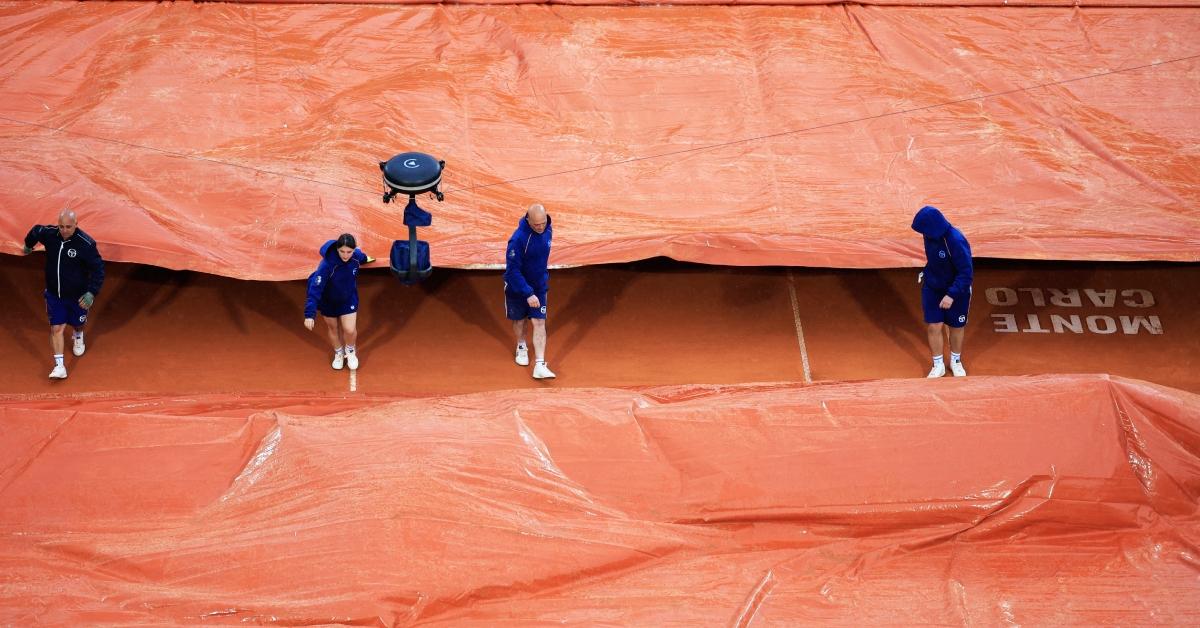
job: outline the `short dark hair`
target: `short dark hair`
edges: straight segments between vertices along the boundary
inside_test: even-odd
[[[343,247],[348,247],[353,249],[357,248],[356,240],[352,234],[348,233],[342,233],[335,242],[335,249],[339,249]]]

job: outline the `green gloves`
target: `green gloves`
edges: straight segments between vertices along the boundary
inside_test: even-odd
[[[90,291],[85,293],[80,297],[79,302],[80,306],[85,309],[89,309],[92,305],[94,301],[94,295]]]
[[[23,254],[23,255],[27,255],[33,252],[33,249],[25,245],[24,244],[22,248]]]

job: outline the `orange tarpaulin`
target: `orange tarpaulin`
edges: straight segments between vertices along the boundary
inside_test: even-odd
[[[527,625],[534,622],[619,625],[806,625],[814,623],[1195,625],[1200,619],[1197,498],[1200,493],[1200,400],[1195,395],[1139,382],[1093,375],[939,381],[906,380],[813,386],[669,387],[630,392],[607,389],[503,392],[417,400],[299,396],[101,396],[75,400],[4,398],[0,410],[6,429],[0,448],[0,622],[13,625],[190,623]]]
[[[979,257],[1200,260],[1200,12],[1195,9],[937,9],[856,6],[738,7],[387,6],[21,2],[0,6],[0,250],[16,254],[26,230],[71,205],[108,258],[259,279],[301,278],[313,269],[318,245],[344,231],[356,232],[368,251],[383,259],[392,240],[406,237],[399,206],[382,204],[378,162],[405,150],[423,150],[447,161],[446,202],[425,201],[434,225],[421,231],[438,266],[501,265],[503,243],[526,204],[543,201],[557,221],[553,263],[569,265],[621,261],[660,255],[708,263],[858,267],[915,265],[921,260],[918,237],[908,227],[916,208],[935,203],[968,235]]]

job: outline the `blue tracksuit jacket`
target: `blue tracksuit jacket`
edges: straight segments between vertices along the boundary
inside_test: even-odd
[[[367,257],[360,249],[356,249],[348,262],[342,262],[334,245],[336,240],[329,240],[319,248],[323,259],[309,278],[305,308],[305,318],[314,318],[319,304],[322,310],[334,310],[338,304],[357,304],[358,298],[356,278],[360,265],[367,262]]]
[[[517,228],[508,241],[504,277],[506,292],[525,298],[537,293],[547,292],[549,283],[548,260],[551,248],[552,232],[551,218],[547,215],[547,226],[541,234],[536,233],[529,225],[526,217],[522,217]]]
[[[46,290],[52,295],[65,300],[77,301],[86,291],[98,296],[104,280],[104,264],[94,239],[78,228],[68,240],[62,240],[56,225],[37,225],[32,228],[25,238],[25,245],[30,248],[40,242],[47,252],[45,275]]]
[[[924,268],[924,287],[940,295],[948,295],[957,301],[968,296],[973,279],[973,266],[970,244],[962,233],[951,225],[939,210],[932,206],[925,206],[918,211],[912,223],[912,229],[923,235],[927,262]]]

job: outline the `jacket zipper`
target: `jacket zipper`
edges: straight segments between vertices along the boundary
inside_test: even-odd
[[[61,299],[61,257],[65,242],[60,243],[57,259],[57,266],[56,270],[57,280],[57,297]]]

